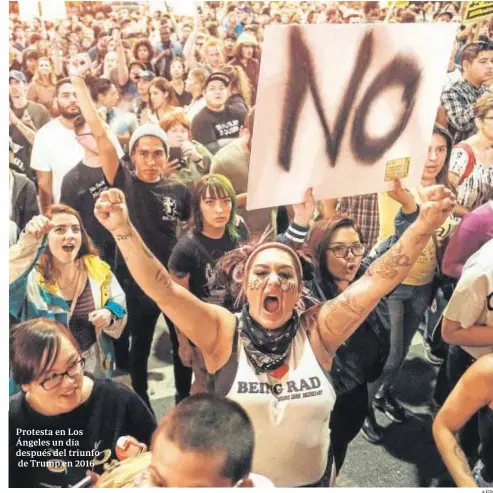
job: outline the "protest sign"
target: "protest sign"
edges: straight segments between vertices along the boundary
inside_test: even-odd
[[[463,23],[467,24],[470,23],[475,23],[484,20],[493,16],[493,1],[489,0],[490,1],[467,1],[467,7],[463,19]]]
[[[39,4],[38,0],[18,0],[19,15],[19,19],[24,22],[40,17]]]
[[[67,12],[65,2],[64,0],[41,0],[41,4],[42,16],[43,20],[48,21],[63,20],[67,19]]]
[[[391,189],[392,185],[388,180],[394,174],[403,177],[403,185],[409,187],[418,185],[425,162],[456,29],[455,25],[420,24],[343,25],[267,26],[260,72],[248,183],[248,210],[300,202],[306,189],[313,186],[316,199],[323,199],[364,194]]]

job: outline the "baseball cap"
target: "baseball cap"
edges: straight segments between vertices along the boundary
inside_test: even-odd
[[[159,138],[163,142],[165,147],[166,155],[168,155],[169,151],[168,141],[167,136],[160,126],[154,123],[147,123],[138,127],[133,133],[129,142],[129,154],[132,154],[134,146],[138,139],[145,136],[153,136]]]
[[[226,87],[228,87],[231,81],[231,78],[226,74],[222,72],[213,72],[207,79],[204,85],[204,90],[211,82],[215,81],[219,81],[223,82]]]
[[[19,71],[15,70],[13,70],[9,72],[9,82],[12,78],[21,82],[27,83],[27,81],[23,73]]]
[[[156,76],[154,73],[148,70],[145,70],[141,72],[140,73],[137,77],[138,78],[142,78],[148,81],[152,81]]]

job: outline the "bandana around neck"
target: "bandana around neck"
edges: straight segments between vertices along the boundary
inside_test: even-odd
[[[292,342],[297,332],[299,325],[299,315],[295,310],[293,315],[289,321],[280,328],[269,330],[263,328],[250,317],[248,305],[246,304],[243,308],[241,314],[242,326],[240,333],[247,357],[255,369],[257,374],[270,372],[277,369],[282,366],[289,354]]]

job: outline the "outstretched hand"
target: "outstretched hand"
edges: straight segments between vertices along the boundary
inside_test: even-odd
[[[417,208],[416,202],[412,194],[408,190],[403,188],[401,183],[399,179],[394,179],[394,190],[388,192],[388,196],[401,204],[405,214],[409,214],[415,212]]]
[[[425,225],[428,232],[433,233],[437,228],[441,226],[454,209],[456,205],[456,197],[451,191],[442,185],[435,185],[426,188],[423,194],[423,202],[420,211],[419,220]]]
[[[118,232],[127,228],[130,224],[128,210],[125,198],[123,192],[117,189],[111,189],[102,192],[99,197],[96,203],[94,212],[96,217],[103,226],[113,234],[117,234]]]
[[[88,54],[85,53],[75,55],[70,59],[68,71],[70,76],[79,77],[84,77],[91,70],[91,66],[92,62]]]
[[[305,193],[303,199],[302,203],[293,205],[294,215],[294,221],[297,225],[302,226],[308,226],[313,217],[315,212],[316,204],[315,200],[313,196],[313,188],[308,188]]]

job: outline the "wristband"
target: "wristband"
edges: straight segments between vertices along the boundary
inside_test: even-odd
[[[300,244],[304,243],[309,230],[309,226],[304,227],[296,224],[295,222],[291,222],[285,234],[285,237],[294,242]]]

